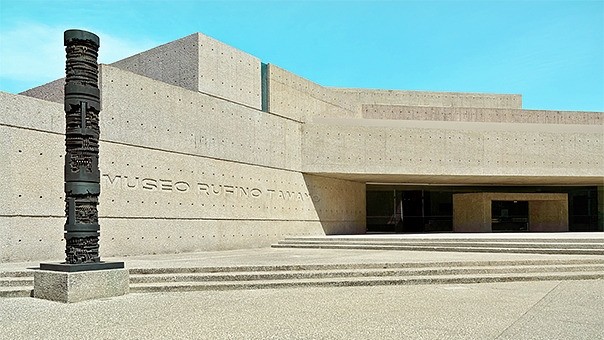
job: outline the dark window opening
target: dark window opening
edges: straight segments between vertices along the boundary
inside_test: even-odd
[[[491,210],[492,232],[523,232],[528,231],[529,219],[529,214],[528,201],[492,201]]]

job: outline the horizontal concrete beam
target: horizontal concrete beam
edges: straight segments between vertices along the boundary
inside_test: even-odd
[[[474,108],[442,107],[431,107],[388,105],[363,105],[363,118],[370,119],[408,120],[433,121],[485,122],[510,123],[523,124],[527,123],[540,124],[564,124],[597,125],[601,127],[604,122],[604,114],[597,112],[559,111],[533,110],[526,110],[510,108]]]

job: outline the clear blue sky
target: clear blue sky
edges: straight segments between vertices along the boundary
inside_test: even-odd
[[[16,93],[61,77],[64,71],[62,32],[70,28],[88,29],[101,37],[101,62],[108,63],[196,32],[200,32],[254,55],[264,62],[272,63],[325,86],[416,90],[523,94],[524,108],[534,109],[604,111],[604,1],[368,1],[266,1],[108,0],[100,1],[0,0],[0,91]]]

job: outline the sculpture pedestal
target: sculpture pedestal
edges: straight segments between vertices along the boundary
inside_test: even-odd
[[[34,297],[49,300],[66,303],[70,303],[94,299],[112,297],[124,295],[129,293],[129,274],[128,270],[124,268],[122,262],[122,268],[112,269],[73,271],[39,270],[34,273]]]

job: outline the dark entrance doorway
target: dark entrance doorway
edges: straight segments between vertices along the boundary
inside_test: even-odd
[[[491,209],[492,223],[492,232],[519,232],[528,231],[529,219],[529,201],[492,201]]]
[[[422,190],[413,190],[409,191],[399,191],[397,199],[399,206],[401,219],[400,223],[396,225],[396,232],[420,232],[424,231],[424,196]]]

